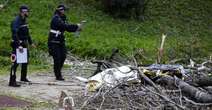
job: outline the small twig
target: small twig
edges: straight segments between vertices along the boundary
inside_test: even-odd
[[[147,81],[149,84],[151,84],[158,93],[155,92],[154,91],[152,91],[154,93],[158,95],[161,97],[165,100],[175,105],[178,107],[182,109],[185,109],[186,108],[181,106],[181,105],[179,105],[172,101],[169,98],[163,95],[160,95],[163,94],[156,86],[156,84],[153,81],[151,81],[151,79],[150,79],[140,69],[137,70],[139,71],[140,75],[145,79],[145,81]],[[147,88],[146,88],[147,89]],[[150,91],[151,91],[151,90]],[[159,94],[160,93],[160,94]]]
[[[107,91],[102,95],[102,99],[103,98],[99,108],[101,110],[103,105],[105,101],[105,95],[106,95],[108,91]]]
[[[182,91],[180,90],[162,90],[162,92],[171,93],[177,93]]]
[[[133,57],[133,61],[135,65],[135,67],[138,67],[138,64],[136,59],[133,55],[132,59]]]
[[[180,99],[179,97],[181,107],[182,105],[182,93],[181,89],[177,84],[176,80],[176,76],[174,76],[174,80],[175,86],[179,89],[180,93]]]
[[[83,104],[80,109],[83,109],[87,104],[90,100],[94,99],[101,94],[101,93],[103,86],[102,86],[97,93],[94,94],[87,99]]]

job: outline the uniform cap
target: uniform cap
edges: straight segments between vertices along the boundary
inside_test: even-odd
[[[57,10],[66,10],[66,9],[65,5],[61,4],[59,6],[58,4]]]
[[[20,8],[20,12],[29,11],[29,10],[28,6],[24,5],[20,6],[19,10]]]

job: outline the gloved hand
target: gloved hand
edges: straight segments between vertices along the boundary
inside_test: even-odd
[[[23,53],[23,47],[21,46],[18,47],[20,53]]]
[[[85,20],[81,21],[78,25],[77,23],[78,27],[78,31],[81,31],[84,25],[84,24],[88,21]]]
[[[78,27],[77,31],[81,31],[82,29],[82,24],[80,23],[76,25],[78,25]]]
[[[79,37],[80,35],[80,30],[81,32],[84,24],[85,23],[87,22],[84,20],[82,21],[78,24],[77,23],[78,27],[78,28],[75,33],[75,37]]]

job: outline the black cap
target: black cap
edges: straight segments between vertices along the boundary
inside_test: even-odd
[[[57,10],[66,10],[66,9],[65,5],[61,4],[59,6],[58,4]]]
[[[20,12],[26,11],[30,11],[29,10],[28,6],[24,5],[21,5],[19,9],[20,9]]]

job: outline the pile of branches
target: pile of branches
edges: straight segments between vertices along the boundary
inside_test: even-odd
[[[78,102],[80,109],[132,109],[130,110],[139,109],[146,109],[150,110],[161,109],[175,110],[182,109],[199,109],[203,110],[208,109],[212,109],[212,78],[209,77],[210,73],[212,73],[212,63],[211,58],[200,64],[196,64],[191,61],[191,64],[186,66],[178,65],[152,64],[148,66],[136,65],[131,69],[137,70],[139,74],[139,78],[140,82],[122,82],[114,87],[101,86],[96,92],[88,93],[85,96],[79,97],[83,99]],[[118,50],[115,50],[111,56],[108,60],[94,61],[92,62],[98,64],[97,69],[94,75],[108,68],[117,67],[128,64],[138,64],[127,62],[130,60],[125,60],[118,58],[121,61],[117,61],[117,58],[114,56],[117,56]]]

